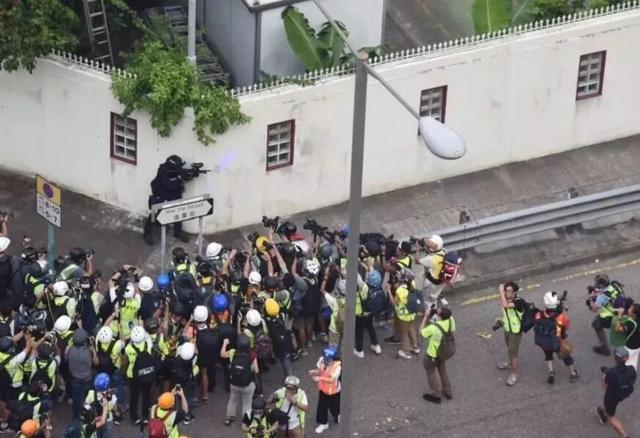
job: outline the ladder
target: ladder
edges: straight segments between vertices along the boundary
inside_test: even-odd
[[[83,0],[87,29],[92,49],[94,60],[114,65],[113,55],[104,4],[103,0]]]

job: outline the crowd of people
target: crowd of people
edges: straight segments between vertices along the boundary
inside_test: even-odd
[[[26,239],[20,248],[9,237],[8,218],[2,216],[0,234],[0,431],[16,431],[25,438],[52,436],[52,405],[69,401],[73,423],[55,427],[67,437],[113,437],[115,427],[128,420],[151,438],[180,437],[179,426],[194,421],[194,406],[204,410],[213,389],[221,386],[228,394],[224,424],[232,428],[236,420],[247,437],[304,437],[310,404],[292,363],[309,354],[314,343],[322,345],[322,353],[312,370],[304,370],[317,385],[316,433],[321,433],[340,420],[341,342],[344,331],[348,227],[333,232],[310,220],[304,225],[314,239],[304,239],[294,223],[265,218],[265,235],[251,234],[246,248],[229,248],[212,241],[203,255],[192,258],[182,247],[173,248],[171,269],[152,278],[136,266],[124,264],[107,276],[94,268],[94,251],[76,247],[49,266],[46,251],[34,249]],[[448,257],[439,236],[402,242],[377,234],[362,235],[357,290],[355,348],[352,353],[358,358],[365,358],[364,333],[368,332],[371,353],[378,355],[383,352],[374,327],[375,321],[393,320],[394,333],[385,342],[402,344],[398,356],[404,358],[421,357],[414,324],[417,315],[424,315],[419,333],[430,341],[425,361],[434,400],[452,396],[439,346],[456,329],[451,313],[440,298],[442,287],[456,276],[460,259]],[[273,393],[265,393],[262,375],[271,368],[281,375],[282,387]],[[415,252],[425,268],[425,292],[417,290],[413,263]]]

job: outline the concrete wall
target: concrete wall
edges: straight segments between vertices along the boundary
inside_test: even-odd
[[[255,50],[256,16],[249,11],[241,0],[207,0],[198,2],[203,5],[203,10],[199,12],[205,16],[198,16],[202,21],[207,32],[207,40],[212,41],[231,70],[233,83],[244,85],[253,83],[255,79]]]
[[[208,148],[198,143],[192,130],[192,117],[188,114],[168,139],[161,138],[153,131],[145,114],[133,114],[138,121],[138,164],[134,166],[109,158],[109,111],[120,112],[123,107],[111,96],[109,77],[73,63],[48,59],[40,61],[33,74],[0,72],[0,119],[2,166],[25,173],[41,173],[68,188],[140,214],[145,214],[150,180],[154,177],[157,165],[174,152],[191,161],[203,161],[213,172],[188,185],[187,196],[207,192],[215,195],[215,213],[206,221],[208,233],[258,222],[263,214],[281,216],[342,202],[347,199],[353,93],[353,77],[321,80],[319,85],[301,88],[293,85],[241,96],[242,109],[253,118],[251,124],[230,129]],[[517,161],[538,157],[640,132],[639,89],[633,85],[640,74],[640,58],[632,41],[640,40],[640,12],[635,10],[463,47],[444,50],[439,54],[380,64],[375,68],[410,102],[418,105],[420,90],[446,84],[448,88],[446,122],[463,135],[467,143],[468,155],[456,162],[441,161],[428,154],[417,135],[417,122],[372,78],[369,85],[365,160],[364,193],[369,195]],[[294,165],[276,170],[265,171],[267,124],[295,119],[296,127]],[[579,56],[607,49],[603,96],[575,101]]]
[[[384,6],[385,0],[324,0],[323,4],[336,20],[342,21],[350,32],[349,39],[355,48],[380,45],[382,42],[382,36],[385,10]],[[262,11],[261,19],[260,70],[265,73],[280,76],[302,73],[305,69],[293,53],[287,40],[281,16],[285,7]],[[308,19],[311,24],[317,31],[323,23],[327,21],[315,5],[309,1],[294,4]]]

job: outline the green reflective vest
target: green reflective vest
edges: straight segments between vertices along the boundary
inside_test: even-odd
[[[502,321],[505,332],[510,333],[517,334],[521,333],[521,325],[522,317],[524,312],[517,311],[515,308],[503,308],[503,312]]]

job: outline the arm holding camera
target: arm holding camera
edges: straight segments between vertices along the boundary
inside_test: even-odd
[[[185,414],[189,413],[189,409],[187,401],[185,396],[184,391],[180,385],[176,385],[173,390],[173,393],[180,398],[180,408]]]
[[[7,213],[3,212],[0,215],[0,236],[3,237],[8,237],[8,226],[9,216]]]

